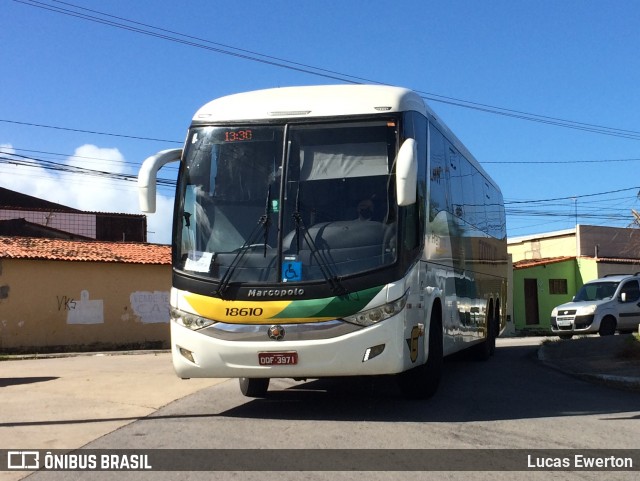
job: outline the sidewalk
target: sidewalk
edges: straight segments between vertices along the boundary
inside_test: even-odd
[[[563,340],[556,338],[550,338],[542,344],[538,352],[538,358],[547,365],[566,373],[588,381],[601,383],[617,388],[640,391],[640,343],[630,334],[603,337],[593,336]]]
[[[171,354],[167,352],[85,354],[69,357],[39,357],[35,359],[0,361],[1,414],[0,419],[0,449],[76,449],[122,426],[151,414],[168,403],[207,387],[223,381],[219,379],[199,379],[181,380],[176,376],[171,363]]]

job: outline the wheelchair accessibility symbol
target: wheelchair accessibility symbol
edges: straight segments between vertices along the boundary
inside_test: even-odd
[[[282,269],[282,282],[298,281],[302,280],[302,263],[297,261],[284,261]]]

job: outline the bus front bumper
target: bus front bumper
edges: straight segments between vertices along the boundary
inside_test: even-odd
[[[274,341],[265,337],[264,341],[222,340],[187,328],[173,321],[171,323],[172,355],[175,371],[180,378],[236,378],[240,377],[259,378],[310,378],[346,376],[392,374],[400,372],[410,367],[409,350],[403,327],[398,325],[402,319],[398,316],[338,337],[315,340]],[[288,364],[294,357],[296,364]],[[272,362],[285,362],[276,365]]]

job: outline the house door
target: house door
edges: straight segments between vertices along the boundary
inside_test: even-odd
[[[537,279],[524,279],[525,316],[525,321],[526,325],[535,325],[539,324],[538,292],[537,285]]]

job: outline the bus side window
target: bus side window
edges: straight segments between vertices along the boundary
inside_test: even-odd
[[[446,165],[444,139],[441,133],[432,125],[430,125],[430,169],[428,181],[429,183],[429,221],[432,223],[440,211],[449,211],[450,207],[448,201],[448,180],[449,170]]]
[[[449,170],[450,176],[451,202],[450,206],[451,212],[454,216],[464,220],[465,215],[462,179],[462,170],[458,153],[455,149],[449,142],[444,142],[447,146],[447,163],[446,165]]]

